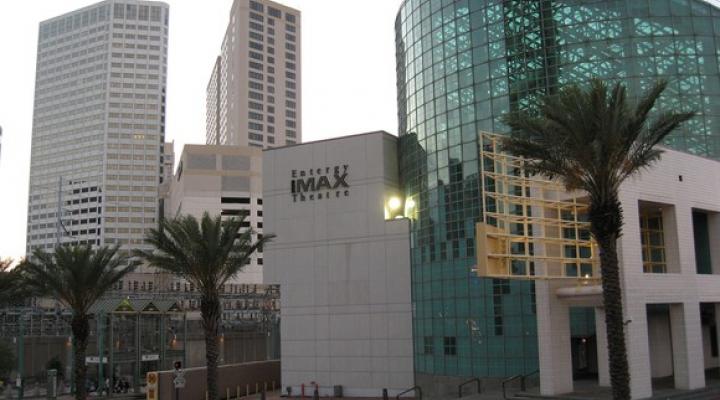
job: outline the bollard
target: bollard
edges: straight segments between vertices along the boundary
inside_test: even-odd
[[[208,400],[209,398],[208,390],[207,392],[206,390],[205,396],[205,400]]]
[[[256,381],[255,393],[258,393],[259,391],[259,385]]]
[[[249,396],[249,389],[250,385],[248,384],[246,384],[246,396]]]
[[[267,382],[264,382],[263,385],[263,391],[267,391]]]
[[[388,392],[387,388],[383,388],[382,391],[382,396],[383,400],[388,400]]]
[[[57,397],[57,371],[54,369],[49,369],[47,372],[47,379],[46,398],[49,400],[55,400]]]
[[[273,379],[272,384],[272,391],[275,391],[275,382]]]
[[[230,400],[230,391],[229,387],[227,388],[226,389],[226,400]]]
[[[236,399],[238,399],[239,400],[240,396],[240,388],[238,384],[236,387]]]

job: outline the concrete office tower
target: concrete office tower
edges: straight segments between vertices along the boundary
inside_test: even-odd
[[[174,159],[174,141],[172,142],[166,142],[163,144],[164,148],[163,155],[163,160],[161,170],[161,183],[166,183],[172,180],[173,175]]]
[[[27,253],[36,248],[52,249],[57,243],[74,243],[98,245],[120,244],[126,249],[143,247],[143,236],[148,229],[158,226],[158,187],[162,176],[165,110],[169,6],[160,2],[108,0],[41,22],[39,28],[28,209]]]
[[[201,218],[205,211],[212,216],[222,215],[222,219],[245,216],[244,230],[251,228],[261,236],[263,229],[262,181],[262,149],[245,146],[185,145],[182,152],[175,177],[171,180],[169,198],[166,202],[165,217],[172,218],[181,214]],[[262,284],[262,270],[263,256],[260,250],[252,258],[249,264],[231,281],[226,289],[230,293],[236,293],[239,288],[236,284]]]
[[[220,54],[215,63],[207,89],[207,122],[206,143],[211,144],[273,147],[293,144],[301,142],[301,31],[299,11],[271,1],[261,0],[235,0],[230,13],[230,19],[222,45]]]

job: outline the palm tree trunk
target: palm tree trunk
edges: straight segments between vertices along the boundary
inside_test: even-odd
[[[206,353],[207,381],[207,386],[208,400],[218,400],[218,362],[219,352],[218,339],[220,319],[220,303],[217,293],[211,293],[202,296],[201,309],[201,314],[203,321],[203,326],[205,335]]]
[[[605,311],[605,317],[608,346],[609,370],[613,396],[613,400],[630,400],[630,380],[624,329],[624,324],[621,287],[619,272],[619,264],[617,254],[617,234],[608,234],[601,237],[596,237],[600,250],[600,258],[602,278],[603,300]]]
[[[71,326],[73,336],[74,356],[74,374],[75,396],[76,400],[85,400],[87,396],[85,383],[87,370],[85,361],[86,357],[87,341],[89,333],[89,322],[87,314],[76,314],[72,317]]]

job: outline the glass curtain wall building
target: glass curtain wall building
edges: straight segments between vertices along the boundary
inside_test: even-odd
[[[537,369],[537,344],[532,282],[479,279],[474,274],[475,252],[474,225],[482,215],[482,190],[478,177],[478,131],[505,132],[500,116],[508,111],[533,107],[539,97],[569,83],[586,83],[589,78],[621,79],[633,94],[643,92],[659,79],[669,80],[669,87],[656,108],[693,109],[699,114],[666,141],[667,146],[714,159],[720,158],[720,77],[717,51],[720,47],[720,9],[700,0],[527,1],[519,0],[405,0],[396,17],[397,77],[401,167],[405,196],[415,204],[412,232],[412,268],[416,373],[434,375],[502,377]]]

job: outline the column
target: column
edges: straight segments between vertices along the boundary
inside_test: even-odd
[[[598,307],[594,307],[595,315],[595,324],[597,349],[598,377],[598,386],[610,386],[608,350],[607,343],[607,337],[604,308]]]
[[[571,341],[569,307],[565,304],[560,302],[555,294],[555,287],[552,282],[544,281],[536,281],[536,302],[538,333],[539,362],[540,378],[540,391],[542,395],[550,396],[573,392]]]
[[[648,329],[647,322],[647,305],[640,299],[636,298],[629,302],[627,298],[624,303],[626,319],[629,322],[625,325],[626,345],[630,373],[631,399],[640,399],[647,398],[652,396],[652,385]],[[624,292],[625,296],[631,296],[628,292]]]
[[[618,241],[618,258],[621,266],[620,270],[623,300],[623,313],[626,324],[624,329],[626,341],[626,346],[630,375],[631,399],[640,399],[652,397],[652,387],[646,299],[643,290],[643,282],[646,277],[643,272],[641,238],[639,224],[639,215],[638,194],[630,185],[621,192],[621,201],[624,212],[625,222],[623,229],[623,234]]]
[[[676,388],[689,390],[705,387],[704,364],[702,334],[699,304],[695,302],[670,304],[670,318],[672,339],[674,379]]]

